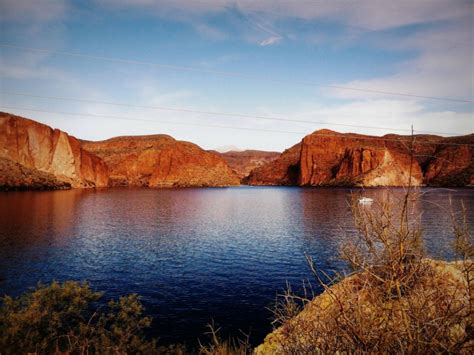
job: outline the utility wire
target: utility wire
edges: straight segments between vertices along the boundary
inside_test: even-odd
[[[334,126],[350,127],[355,128],[373,129],[390,131],[411,132],[411,129],[405,129],[386,127],[338,123],[334,123],[322,121],[318,121],[294,119],[288,119],[283,117],[255,115],[249,114],[210,111],[196,110],[184,108],[174,107],[154,106],[115,102],[88,99],[40,95],[35,94],[18,92],[2,91],[0,95],[7,95],[48,99],[62,101],[72,101],[86,103],[103,104],[117,106],[130,107],[159,110],[178,112],[203,114],[217,116],[248,118],[296,123],[312,124]],[[435,134],[444,135],[453,135],[455,136],[464,135],[459,133],[432,131],[421,131],[416,130],[417,133]]]
[[[280,130],[274,130],[254,128],[229,126],[185,122],[163,121],[136,118],[120,116],[84,113],[54,111],[30,108],[0,105],[0,108],[7,109],[20,110],[45,113],[64,115],[79,116],[99,118],[107,118],[131,121],[140,121],[158,123],[193,126],[207,127],[229,129],[266,132],[295,134],[302,135],[307,135],[309,132],[300,132]],[[387,142],[395,142],[399,143],[408,142],[410,137],[406,137],[409,139],[400,139],[366,136],[362,135],[354,136],[348,136],[342,133],[338,134],[312,133],[318,136],[325,137],[333,137],[356,140],[371,140]],[[474,146],[474,144],[467,143],[431,142],[423,141],[425,142],[417,142],[417,144],[432,145],[463,146]]]
[[[406,93],[360,88],[334,85],[311,82],[296,81],[281,79],[274,79],[263,76],[247,74],[238,72],[222,71],[195,67],[172,65],[143,61],[118,58],[73,52],[36,48],[0,43],[0,47],[10,48],[20,50],[47,53],[55,54],[73,57],[90,59],[148,66],[172,70],[189,71],[205,73],[240,78],[263,81],[284,84],[291,84],[307,86],[313,86],[344,90],[377,94],[424,99],[473,104],[474,100],[433,96],[428,96]]]

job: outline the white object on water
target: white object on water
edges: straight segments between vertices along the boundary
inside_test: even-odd
[[[359,204],[370,204],[374,201],[373,200],[372,198],[364,197],[363,197],[358,199]]]

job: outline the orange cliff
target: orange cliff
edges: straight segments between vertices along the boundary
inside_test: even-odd
[[[252,185],[333,186],[402,186],[407,184],[411,173],[413,185],[448,186],[474,186],[474,134],[458,137],[445,138],[437,136],[416,135],[413,162],[408,148],[410,136],[388,135],[381,137],[353,134],[343,134],[327,130],[317,131],[307,136],[299,143],[281,153],[250,151],[237,153],[231,152],[222,155],[211,151],[205,151],[195,144],[176,140],[166,135],[119,137],[97,142],[81,141],[61,131],[28,119],[0,112],[0,189],[42,189],[77,187],[131,186],[163,187],[212,186],[227,186],[238,185],[242,182]]]
[[[42,188],[91,187],[103,187],[108,186],[108,172],[105,163],[98,157],[81,148],[80,141],[62,131],[31,120],[6,113],[0,113],[0,155],[2,168],[5,172],[0,177],[0,185],[1,189],[32,188]]]
[[[166,135],[151,135],[145,136],[118,137],[98,142],[82,141],[83,148],[95,153],[105,161],[110,171],[110,181],[112,186],[147,186],[151,187],[226,186],[239,185],[240,180],[236,173],[229,167],[224,159],[216,153],[205,151],[195,144],[178,140]]]
[[[328,130],[320,130],[303,138],[301,142],[282,153],[279,158],[252,171],[247,180],[250,185],[288,185],[311,186],[401,186],[408,185],[410,173],[412,185],[464,186],[473,185],[474,181],[473,161],[474,151],[474,135],[446,138],[436,136],[420,135],[415,137],[413,164],[410,164],[411,156],[409,147],[411,138],[406,136],[390,135],[378,137],[354,134],[343,134]]]

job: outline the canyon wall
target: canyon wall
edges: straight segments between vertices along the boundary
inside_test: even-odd
[[[447,186],[474,186],[474,134],[446,138],[430,135],[415,135],[413,157],[409,148],[412,137],[389,134],[381,137],[354,134],[343,134],[328,130],[321,130],[304,137],[302,141],[281,153],[254,151],[220,153],[204,150],[194,144],[177,140],[166,135],[118,137],[98,142],[80,141],[64,132],[32,120],[0,112],[0,189],[53,188],[123,186],[170,187],[205,186],[233,186],[242,183],[252,185],[315,186],[403,186],[408,184],[410,174],[412,185]]]
[[[68,185],[72,187],[103,187],[108,186],[108,173],[106,165],[100,158],[81,148],[80,141],[62,131],[31,120],[6,113],[0,113],[0,158],[3,158],[3,166],[12,166],[7,182],[4,174],[0,181],[0,185],[10,184],[22,186],[27,186],[30,181],[36,181],[35,185],[38,185],[40,181],[49,181],[44,188],[52,188],[56,182],[59,188],[63,188]],[[18,171],[16,175],[11,171]]]
[[[219,153],[229,166],[238,176],[242,181],[249,175],[252,170],[276,159],[280,156],[280,152],[275,152],[252,150],[246,150],[244,151],[230,151],[222,153]]]
[[[251,171],[249,175],[246,179],[246,182],[250,185],[268,185],[272,186],[285,185],[285,186],[296,185],[298,181],[300,161],[301,144],[296,144],[282,153],[276,159],[257,168]]]
[[[410,142],[412,138],[408,136],[388,135],[380,137],[352,134],[343,134],[328,130],[320,130],[303,138],[302,142],[283,152],[279,158],[252,171],[247,179],[250,185],[287,185],[310,186],[403,186],[408,184],[410,173],[412,177],[411,185],[463,186],[472,185],[474,181],[473,164],[473,152],[474,134],[462,137],[445,138],[437,136],[419,135],[415,136],[413,160],[411,165]]]
[[[134,186],[167,187],[207,186],[222,186],[239,185],[240,180],[236,173],[229,167],[223,158],[216,153],[203,150],[198,146],[188,142],[178,141],[168,135],[151,135],[147,136],[119,137],[97,142],[82,141],[82,147],[96,154],[105,161],[110,171],[110,181],[112,186]]]

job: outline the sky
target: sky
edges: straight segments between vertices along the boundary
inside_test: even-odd
[[[416,132],[439,132],[443,135],[474,133],[474,40],[474,2],[470,0],[361,0],[357,1],[285,0],[34,0],[0,0],[0,110],[27,117],[63,130],[81,139],[100,140],[122,135],[168,134],[179,140],[191,141],[206,149],[256,149],[281,151],[300,141],[305,135],[322,128],[375,135],[390,133],[408,134],[412,124]]]

